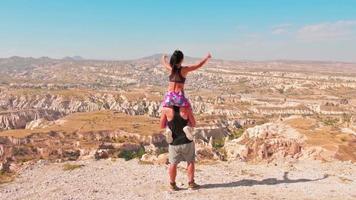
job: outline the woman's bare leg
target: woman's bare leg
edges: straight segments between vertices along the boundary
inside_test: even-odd
[[[189,120],[189,126],[194,127],[196,126],[196,121],[193,113],[191,108],[189,108],[187,112],[188,112]]]

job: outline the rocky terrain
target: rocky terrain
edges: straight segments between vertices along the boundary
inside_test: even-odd
[[[15,57],[0,59],[0,183],[16,181],[0,189],[1,196],[17,199],[36,199],[46,196],[51,199],[89,199],[97,194],[97,198],[110,199],[115,194],[123,199],[144,197],[153,180],[163,186],[163,173],[167,160],[167,143],[159,127],[160,103],[166,90],[168,74],[159,63],[160,54],[141,59],[122,61],[112,61]],[[351,176],[330,177],[332,169],[342,172],[343,166],[350,174],[355,170],[356,150],[356,64],[336,62],[279,61],[259,62],[212,60],[209,64],[188,76],[185,91],[192,103],[198,124],[195,137],[197,161],[203,177],[209,177],[208,171],[214,171],[207,183],[207,190],[192,193],[186,191],[180,194],[169,194],[158,185],[149,198],[157,198],[162,195],[166,198],[202,198],[205,194],[214,199],[218,194],[227,199],[246,190],[245,198],[254,198],[256,188],[268,199],[282,199],[290,196],[268,194],[271,185],[277,186],[276,191],[281,189],[292,195],[303,194],[303,199],[319,199],[319,195],[336,199],[351,199],[355,197],[349,188],[355,183],[355,177]],[[116,179],[125,180],[122,173],[100,184],[120,185],[123,190],[100,190],[91,185],[87,190],[76,185],[67,193],[66,184],[56,188],[55,183],[72,182],[68,174],[73,173],[78,180],[82,177],[84,182],[93,182],[94,176],[85,173],[96,169],[94,163],[99,163],[104,171],[96,176],[104,178],[110,175],[109,171],[121,169],[127,165],[127,170],[142,170],[149,174],[160,173],[157,177],[148,176],[132,177],[132,182],[114,183]],[[281,166],[288,166],[289,162],[303,170],[316,163],[315,174],[291,172],[291,178],[281,172]],[[231,180],[244,174],[236,168],[257,169],[257,175],[237,181]],[[70,172],[60,170],[63,163],[84,162],[84,166]],[[53,175],[43,176],[40,180],[41,189],[33,188],[33,180],[43,170]],[[129,186],[142,179],[137,189],[143,193],[135,193]],[[87,191],[87,198],[74,196],[76,191]],[[339,189],[332,189],[340,180],[346,180]],[[319,188],[321,184],[327,188],[313,193],[310,188]],[[275,169],[270,173],[264,169],[264,164]],[[234,177],[218,179],[230,172]],[[195,58],[187,57],[186,62],[196,62]],[[140,165],[135,162],[122,160],[140,159]],[[20,188],[27,188],[27,192],[16,192]],[[124,190],[128,191],[127,197],[119,192]],[[112,169],[108,165],[117,167]]]
[[[228,162],[219,162],[207,165],[197,165],[196,182],[202,185],[201,189],[195,191],[187,190],[187,184],[185,172],[185,164],[179,167],[177,180],[178,186],[183,190],[175,192],[167,191],[167,165],[147,165],[134,160],[129,161],[108,159],[97,161],[87,160],[56,164],[49,164],[40,162],[27,168],[13,183],[6,184],[0,187],[0,199],[25,199],[29,200],[42,199],[76,199],[80,200],[95,199],[224,199],[296,199],[324,199],[337,200],[341,199],[350,200],[356,198],[356,168],[354,164],[338,162],[324,163],[319,161],[279,162],[257,164],[250,164],[238,161]]]

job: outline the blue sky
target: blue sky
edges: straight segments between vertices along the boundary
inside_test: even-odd
[[[80,55],[87,58],[104,59],[125,59],[136,58],[162,52],[169,53],[178,48],[184,51],[186,55],[197,56],[202,56],[211,51],[214,57],[226,59],[243,59],[260,60],[283,59],[356,61],[356,0],[220,0],[120,0],[0,0],[0,57],[7,57],[15,55],[40,57],[47,56],[58,58],[66,56]]]

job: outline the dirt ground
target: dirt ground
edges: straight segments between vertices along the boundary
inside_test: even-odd
[[[321,199],[356,199],[356,165],[349,162],[334,162],[324,163],[317,161],[305,161],[262,164],[250,164],[236,161],[232,162],[220,162],[207,165],[196,165],[196,182],[202,186],[198,191],[187,190],[187,181],[184,162],[180,165],[177,180],[178,186],[182,188],[180,191],[174,192],[168,190],[167,165],[156,165],[142,164],[137,160],[125,161],[121,159],[113,160],[108,159],[99,161],[89,160],[66,163],[49,163],[41,162],[27,168],[12,182],[0,186],[0,199],[8,200],[13,199],[61,199],[65,200],[76,199],[195,199],[294,199],[302,200]],[[73,166],[73,170],[63,170],[69,166]]]

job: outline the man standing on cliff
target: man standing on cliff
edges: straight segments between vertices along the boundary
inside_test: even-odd
[[[167,134],[173,137],[167,137],[167,141],[169,144],[169,161],[170,165],[168,170],[170,179],[170,189],[175,191],[179,190],[176,184],[177,165],[182,161],[187,161],[188,189],[196,189],[200,186],[194,182],[195,163],[195,145],[192,140],[191,133],[185,133],[183,129],[187,126],[189,120],[192,123],[191,126],[195,127],[195,121],[190,119],[188,108],[173,106],[172,108],[168,107],[163,107],[160,123],[161,128],[165,128],[167,124],[172,134]]]

